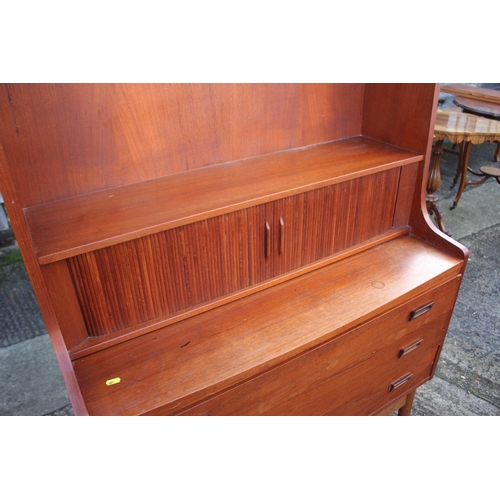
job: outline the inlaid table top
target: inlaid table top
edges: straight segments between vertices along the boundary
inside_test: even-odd
[[[435,127],[434,128],[434,140],[441,140],[446,139],[455,144],[458,144],[464,141],[469,142],[475,145],[480,144],[486,141],[492,142],[496,141],[500,141],[500,121],[489,119],[455,110],[445,110],[437,110]]]

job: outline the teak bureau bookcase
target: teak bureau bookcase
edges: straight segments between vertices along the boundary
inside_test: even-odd
[[[409,414],[416,388],[433,377],[467,260],[467,250],[435,228],[425,210],[425,189],[439,87],[433,84],[2,84],[0,96],[0,189],[77,415],[340,415]]]

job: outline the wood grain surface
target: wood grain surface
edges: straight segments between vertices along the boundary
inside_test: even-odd
[[[0,88],[0,141],[4,147],[8,164],[16,170],[16,178],[25,179],[19,192],[21,205],[25,207],[46,203],[110,188],[132,184],[198,168],[359,135],[361,131],[362,110],[365,84],[121,84],[2,84]]]
[[[436,84],[298,84],[1,84],[0,89],[0,189],[77,415],[184,414],[376,414],[401,405],[408,415],[415,388],[432,376],[467,258],[467,250],[433,226],[425,209],[425,192],[439,91]]]
[[[215,394],[313,348],[415,297],[455,277],[461,266],[461,262],[411,237],[403,237],[303,276],[252,295],[244,300],[235,302],[75,361],[74,367],[90,412],[97,414],[130,414],[149,411],[162,407],[162,412],[170,412]],[[451,293],[442,293],[447,310],[451,310],[456,297]],[[106,386],[105,380],[121,377],[120,385]]]
[[[399,173],[399,169],[393,169],[328,187],[202,221],[77,256],[67,260],[89,336],[96,337],[131,328],[154,319],[166,318],[215,300],[269,279],[315,262],[386,233],[392,227]],[[331,217],[344,212],[346,217]]]
[[[364,138],[359,137],[302,149],[268,155],[163,178],[29,208],[25,210],[26,217],[40,262],[44,264],[153,233],[258,204],[387,169],[416,162],[422,159],[420,155]]]
[[[500,121],[490,119],[459,111],[448,111],[445,109],[437,112],[434,134],[436,140],[440,140],[447,139],[453,143],[458,144],[466,141],[476,145],[487,141],[491,142],[500,141]]]

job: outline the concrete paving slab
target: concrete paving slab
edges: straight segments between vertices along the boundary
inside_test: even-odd
[[[500,322],[500,223],[462,238],[462,242],[469,248],[470,257],[443,349],[436,376],[448,381],[472,394],[500,408],[500,330],[498,326]]]
[[[441,202],[441,206],[445,221],[445,229],[450,232],[455,240],[460,241],[465,237],[484,229],[500,223],[500,185],[492,179],[483,185],[469,190],[465,190],[456,208],[452,210],[449,209],[453,201],[448,199]]]
[[[0,415],[11,416],[39,416],[54,413],[70,404],[65,385],[53,348],[48,335],[44,335],[39,337],[25,341],[0,349]]]
[[[500,415],[500,409],[497,407],[469,392],[439,377],[435,377],[430,381],[417,390],[417,393],[412,410],[412,416],[483,416]]]
[[[458,190],[458,185],[453,185],[458,163],[458,156],[443,152],[440,163],[441,183],[437,192],[446,230],[450,232],[453,238],[458,241],[467,236],[500,223],[500,185],[493,179],[488,179],[483,185],[466,187],[456,208],[452,210],[450,209]],[[477,172],[481,166],[500,166],[493,158],[498,144],[485,142],[479,145],[472,145],[469,164]],[[468,181],[476,181],[480,179],[469,173],[467,177]],[[444,143],[447,148],[452,145]]]

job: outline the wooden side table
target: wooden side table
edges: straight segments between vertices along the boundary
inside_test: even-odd
[[[471,146],[480,144],[487,141],[491,142],[500,141],[500,121],[491,120],[486,118],[454,110],[438,110],[434,131],[434,138],[435,142],[434,157],[430,167],[427,189],[427,207],[430,213],[434,214],[439,228],[446,233],[437,197],[435,193],[439,187],[441,179],[440,172],[440,161],[443,148],[443,143],[445,139],[460,146],[459,163],[454,181],[455,185],[460,178],[459,188],[453,203],[452,209],[456,207],[467,184],[467,171],[479,176],[483,177],[483,174],[475,172],[468,166]]]
[[[462,97],[458,97],[454,100],[454,104],[464,110],[465,112],[495,120],[500,120],[500,103],[492,103],[480,100]],[[494,161],[499,162],[500,160],[500,142],[494,154]]]

